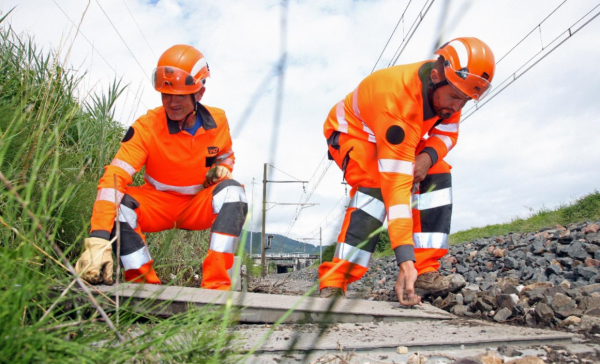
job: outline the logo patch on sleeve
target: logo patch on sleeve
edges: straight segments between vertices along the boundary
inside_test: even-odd
[[[132,137],[133,138],[135,131],[133,127],[130,127],[126,133],[123,139],[122,138],[122,143],[129,141]]]
[[[206,148],[208,149],[208,154],[217,154],[219,151],[219,147],[215,147],[214,146]]]
[[[386,138],[389,143],[393,145],[397,145],[403,142],[405,137],[405,133],[402,127],[401,127],[397,125],[393,125],[388,128],[388,129],[386,133]]]

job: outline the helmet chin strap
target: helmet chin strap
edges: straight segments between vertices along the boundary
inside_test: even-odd
[[[449,85],[449,82],[446,80],[436,83],[430,83],[430,88],[432,88],[432,92],[436,90],[441,87],[448,85]]]

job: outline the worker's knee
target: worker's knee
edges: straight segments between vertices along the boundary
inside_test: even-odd
[[[224,233],[229,235],[238,236],[241,232],[248,211],[248,207],[244,189],[240,183],[232,179],[228,179],[219,183],[213,191],[213,211],[217,216],[212,227],[212,231],[217,232]]]

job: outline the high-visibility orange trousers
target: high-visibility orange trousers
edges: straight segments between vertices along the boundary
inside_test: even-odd
[[[243,187],[237,181],[229,179],[221,182],[201,191],[195,195],[178,195],[159,191],[147,186],[135,187],[128,187],[121,202],[119,215],[121,239],[121,263],[125,270],[125,281],[157,284],[161,283],[153,268],[153,261],[146,245],[144,233],[155,232],[176,228],[190,230],[200,230],[211,229],[208,254],[203,262],[202,288],[224,290],[230,289],[231,281],[226,271],[232,267],[238,240],[247,212],[247,203]],[[110,236],[114,238],[115,228]],[[115,243],[112,249],[116,249]]]
[[[320,288],[329,287],[339,287],[345,291],[348,284],[362,278],[367,271],[371,257],[379,240],[379,236],[376,232],[382,225],[385,219],[386,211],[380,188],[376,149],[376,145],[367,141],[357,139],[345,134],[335,133],[328,139],[329,155],[342,170],[347,183],[352,187],[350,194],[351,200],[346,212],[336,246],[336,251],[332,262],[323,262],[319,268]],[[440,159],[436,164],[431,167],[426,178],[420,184],[419,189],[413,192],[413,237],[415,244],[415,266],[419,275],[428,272],[438,270],[440,265],[439,261],[448,251],[448,239],[452,209],[451,196],[451,166]],[[417,155],[422,149],[425,143],[421,143],[417,149]]]

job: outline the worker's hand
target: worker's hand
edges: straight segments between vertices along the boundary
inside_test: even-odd
[[[426,153],[422,153],[416,156],[415,162],[414,177],[413,183],[418,183],[424,180],[429,170],[432,165],[432,161],[430,156]]]
[[[401,305],[408,306],[421,305],[421,297],[415,294],[414,288],[414,284],[417,278],[417,271],[414,265],[413,261],[409,260],[401,263],[399,267],[400,268],[399,273],[395,287],[398,298]]]
[[[209,170],[206,174],[206,180],[204,183],[204,187],[207,188],[223,180],[231,178],[231,172],[225,167],[217,165]]]
[[[76,263],[75,270],[80,277],[88,282],[93,284],[104,283],[108,285],[113,285],[113,262],[111,244],[108,240],[92,237],[85,239],[85,249],[81,256]]]

